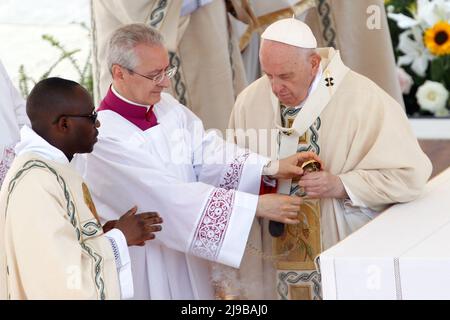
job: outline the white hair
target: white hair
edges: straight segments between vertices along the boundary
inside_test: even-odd
[[[262,48],[262,44],[267,41],[267,42],[274,43],[278,43],[282,45],[286,48],[292,48],[289,50],[293,50],[294,53],[295,51],[296,56],[303,60],[303,61],[308,62],[310,57],[316,54],[318,54],[318,50],[314,48],[305,48],[299,47],[269,39],[262,39],[260,50],[260,53]]]
[[[108,68],[112,73],[112,67],[116,64],[124,67],[130,70],[134,70],[139,63],[138,57],[136,56],[135,47],[140,44],[146,44],[153,46],[163,45],[164,40],[161,34],[155,29],[145,24],[138,24],[130,24],[117,29],[112,35],[109,41],[107,53],[107,64]]]
[[[317,50],[312,48],[299,48],[301,47],[297,48],[299,53],[304,59],[305,61],[309,61],[309,59],[312,55],[317,54]]]

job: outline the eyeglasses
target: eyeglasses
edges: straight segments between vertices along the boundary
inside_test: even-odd
[[[132,73],[134,73],[144,78],[151,80],[156,84],[160,84],[164,79],[164,77],[168,77],[166,78],[170,79],[175,75],[177,71],[177,67],[175,66],[174,66],[165,71],[160,72],[160,73],[153,77],[150,77],[139,73],[135,71],[124,67],[127,70]]]
[[[97,120],[98,114],[94,109],[93,112],[91,114],[79,115],[62,115],[58,116],[58,118],[52,123],[55,124],[59,121],[61,117],[76,117],[87,118],[91,120],[93,124],[95,124]]]

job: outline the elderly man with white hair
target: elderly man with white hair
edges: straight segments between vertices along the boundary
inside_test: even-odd
[[[179,101],[190,109],[203,121],[205,128],[213,128],[225,131],[227,125],[227,121],[236,97],[247,85],[244,68],[239,48],[239,43],[234,30],[230,22],[234,20],[230,15],[235,9],[240,7],[237,1],[211,0],[178,0],[174,1],[152,0],[94,0],[92,4],[92,9],[94,44],[94,76],[97,80],[94,90],[97,97],[101,99],[106,94],[111,80],[111,75],[103,58],[107,54],[108,40],[113,32],[120,27],[132,23],[142,23],[155,28],[164,36],[166,47],[169,51],[171,65],[178,67],[167,89]]]
[[[2,63],[0,61],[0,188],[14,157],[14,147],[20,138],[20,128],[25,124],[29,124],[29,120],[26,113],[25,102],[17,90],[12,83]]]
[[[301,21],[292,18],[280,20],[270,25],[262,35],[262,44],[260,50],[260,61],[264,75],[249,86],[239,95],[230,120],[230,128],[244,130],[255,129],[270,133],[266,136],[259,135],[259,144],[253,144],[253,151],[275,158],[301,151],[311,151],[320,156],[324,164],[322,169],[305,174],[298,180],[285,180],[280,182],[277,191],[284,194],[300,194],[305,198],[299,213],[299,224],[271,231],[270,237],[266,224],[255,221],[251,234],[249,246],[253,250],[247,250],[240,269],[241,286],[250,298],[273,297],[277,296],[284,299],[320,299],[320,275],[316,269],[316,257],[324,250],[335,244],[365,224],[389,205],[414,200],[419,196],[431,173],[431,163],[421,149],[411,129],[404,111],[396,101],[369,79],[351,70],[342,62],[339,52],[332,48],[317,48],[317,42],[309,27]]]

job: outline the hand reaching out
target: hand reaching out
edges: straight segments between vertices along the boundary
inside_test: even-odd
[[[137,245],[139,246],[143,246],[147,240],[151,240],[155,238],[155,234],[154,233],[162,230],[162,228],[159,224],[163,222],[162,218],[155,212],[147,212],[136,214],[138,208],[135,206],[117,220],[107,222],[104,227],[104,230],[115,228],[121,230],[125,237],[129,246]]]
[[[303,173],[301,166],[303,163],[309,160],[317,160],[322,166],[322,162],[320,159],[315,153],[311,152],[299,152],[289,157],[276,161],[271,162],[264,170],[263,173],[264,175],[268,175],[275,179],[286,179],[299,178]]]

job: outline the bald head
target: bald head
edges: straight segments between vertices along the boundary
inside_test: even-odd
[[[321,59],[314,49],[306,49],[275,41],[263,39],[261,44],[260,53],[260,59],[262,70],[268,77],[271,82],[272,90],[282,103],[288,106],[297,106],[307,97],[308,91],[318,71]]]

